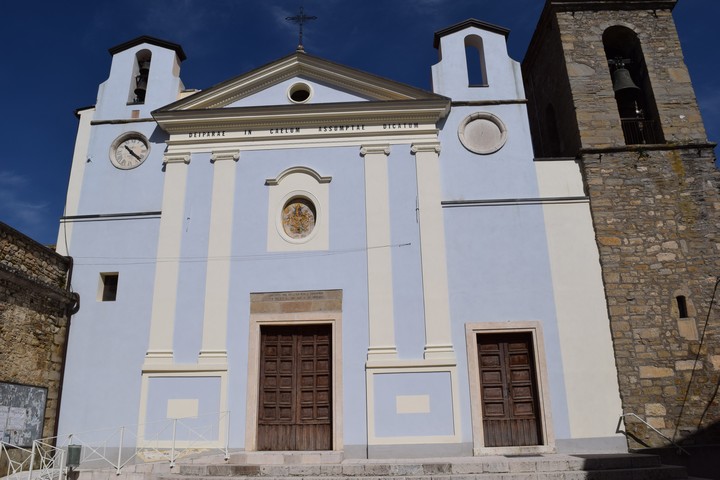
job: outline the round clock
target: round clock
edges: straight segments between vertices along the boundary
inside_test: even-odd
[[[110,159],[114,166],[120,169],[131,169],[136,167],[143,163],[147,157],[149,152],[149,144],[146,138],[141,133],[131,132],[120,136],[112,143],[110,151]]]

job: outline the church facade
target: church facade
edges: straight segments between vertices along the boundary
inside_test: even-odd
[[[535,158],[522,69],[506,52],[507,29],[472,19],[435,33],[441,60],[432,67],[432,93],[315,57],[302,50],[203,91],[186,91],[178,74],[185,54],[179,45],[144,36],[113,48],[109,79],[100,86],[96,105],[78,112],[79,127],[58,250],[75,258],[73,286],[84,301],[71,326],[59,435],[105,427],[138,424],[137,447],[170,441],[169,435],[153,426],[173,418],[217,420],[217,429],[206,445],[253,451],[335,451],[349,457],[456,455],[626,449],[626,438],[616,432],[622,407],[605,284],[583,165],[569,152],[553,152],[552,160]]]

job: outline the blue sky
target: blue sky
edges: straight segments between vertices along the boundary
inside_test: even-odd
[[[203,89],[293,52],[297,44],[297,28],[283,19],[296,13],[302,0],[26,0],[1,2],[3,23],[0,33],[3,66],[0,72],[0,87],[5,98],[0,133],[0,220],[43,243],[54,244],[64,203],[77,125],[73,110],[95,104],[98,85],[107,78],[110,64],[109,48],[144,34],[181,44],[188,56],[180,72],[186,87]],[[430,66],[437,61],[437,51],[432,47],[433,32],[471,17],[510,28],[509,49],[512,57],[521,62],[544,2],[539,0],[304,0],[306,14],[319,17],[305,27],[305,47],[308,53],[392,79],[430,90]],[[717,19],[720,15],[720,0],[680,0],[674,13],[684,51],[711,141],[720,141],[720,47]]]

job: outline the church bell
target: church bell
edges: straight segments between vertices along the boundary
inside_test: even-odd
[[[616,94],[617,92],[630,89],[635,90],[641,90],[634,82],[629,71],[623,66],[618,68],[617,68],[613,74],[613,89]]]
[[[147,87],[148,78],[147,74],[141,74],[136,76],[136,87],[134,92],[139,102],[143,102],[145,98]]]

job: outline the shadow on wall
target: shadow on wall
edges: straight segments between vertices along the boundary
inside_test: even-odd
[[[678,442],[687,453],[675,447],[653,448],[636,450],[637,453],[645,453],[659,455],[662,459],[663,464],[685,466],[689,475],[710,479],[720,480],[720,433],[720,420],[687,436]]]

